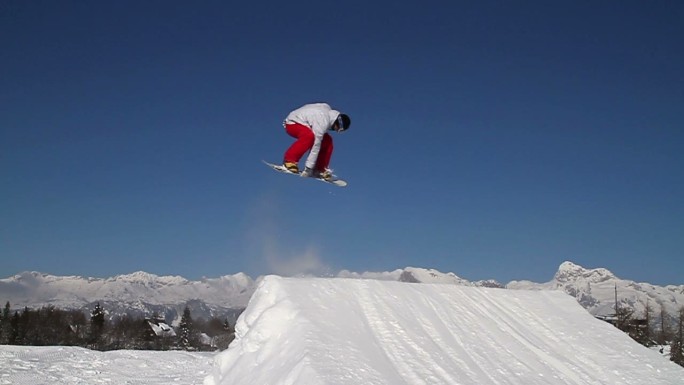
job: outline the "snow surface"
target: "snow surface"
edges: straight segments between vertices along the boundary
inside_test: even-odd
[[[228,349],[216,356],[216,368],[205,380],[205,385],[280,384],[334,385],[343,384],[388,385],[533,384],[671,384],[684,384],[684,369],[630,339],[627,335],[606,323],[595,319],[571,297],[559,291],[526,291],[480,288],[438,284],[419,284],[357,279],[297,279],[268,276],[263,279],[236,325],[236,338]]]
[[[509,290],[460,286],[449,284],[418,284],[376,280],[293,278],[269,276],[262,280],[236,326],[237,338],[225,352],[217,353],[130,351],[97,352],[75,347],[25,347],[0,345],[0,385],[36,385],[123,384],[142,385],[195,384],[216,385],[419,385],[463,384],[484,385],[587,384],[591,385],[684,384],[684,369],[672,363],[655,351],[643,347],[609,324],[595,319],[571,297],[560,291]]]
[[[126,350],[106,352],[94,351],[77,347],[32,347],[0,345],[0,385],[93,385],[98,384],[163,385],[178,384],[189,385],[202,384],[204,378],[212,369],[214,353],[193,353],[177,351],[136,351]]]

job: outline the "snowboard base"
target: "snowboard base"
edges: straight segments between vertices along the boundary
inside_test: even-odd
[[[323,178],[312,177],[309,179],[314,179],[325,183],[334,185],[340,187],[347,187],[347,182],[343,180],[338,178],[337,176],[333,175],[333,179],[329,180],[321,179]],[[283,165],[275,164],[263,161],[266,165],[275,170],[282,173],[287,174],[298,176],[301,176],[301,173],[294,173],[286,169]]]

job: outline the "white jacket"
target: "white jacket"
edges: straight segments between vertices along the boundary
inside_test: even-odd
[[[285,119],[284,124],[298,123],[310,128],[314,134],[315,140],[305,164],[305,167],[314,169],[318,156],[324,134],[331,129],[337,118],[341,113],[333,109],[326,103],[315,103],[313,104],[307,104],[291,112]]]

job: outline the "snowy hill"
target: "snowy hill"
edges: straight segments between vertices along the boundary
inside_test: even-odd
[[[668,315],[675,315],[684,304],[684,285],[678,286],[671,285],[664,287],[620,279],[608,270],[603,268],[591,269],[584,268],[571,262],[564,262],[551,281],[544,283],[535,283],[527,281],[512,281],[505,287],[509,289],[542,290],[562,290],[573,297],[593,315],[603,315],[614,314],[615,298],[615,290],[617,285],[619,306],[632,308],[636,311],[636,315],[642,315],[647,303],[658,315],[662,303]]]
[[[343,385],[370,384],[374,385],[463,384],[531,385],[538,384],[669,384],[681,384],[684,369],[637,343],[611,325],[593,318],[570,297],[559,291],[522,291],[435,284],[416,285],[407,283],[352,279],[292,279],[270,276],[263,279],[236,326],[237,338],[226,351],[216,356],[216,368],[205,380],[205,385],[271,384]]]

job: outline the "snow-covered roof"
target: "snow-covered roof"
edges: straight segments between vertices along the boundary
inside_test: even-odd
[[[176,334],[173,328],[164,322],[159,320],[147,319],[146,321],[155,334],[160,337],[175,337]]]

